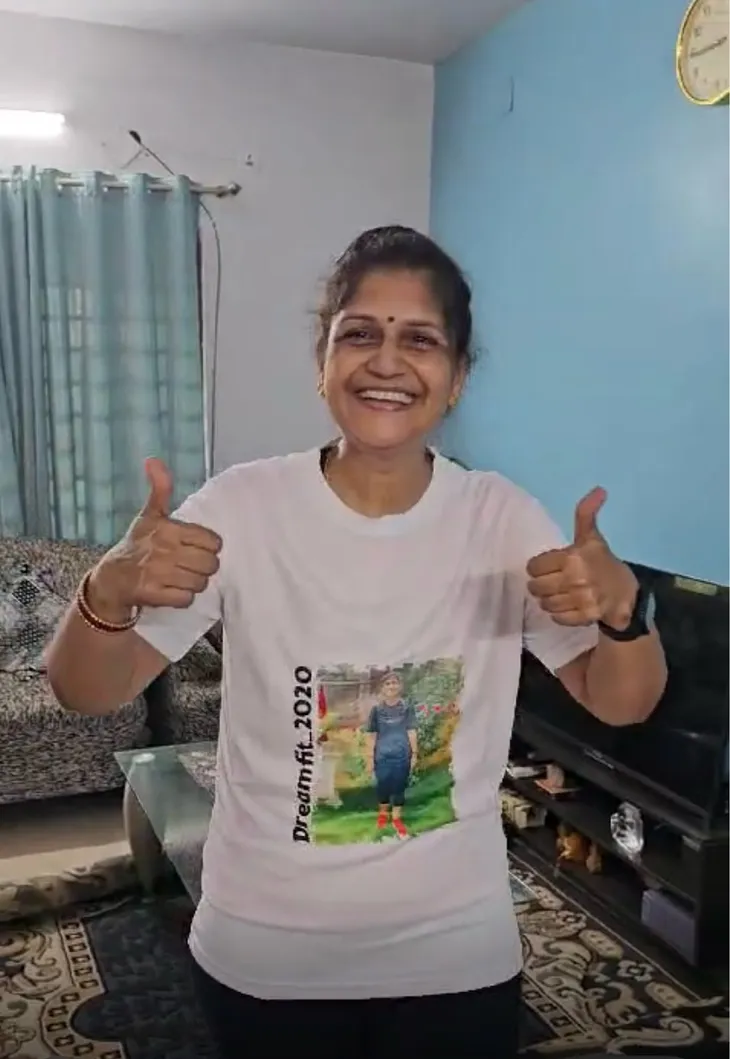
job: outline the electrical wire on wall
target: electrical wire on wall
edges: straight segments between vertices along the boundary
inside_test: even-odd
[[[206,478],[212,477],[214,469],[217,415],[216,417],[220,315],[222,282],[222,249],[220,235],[217,223],[211,211],[201,197],[200,206],[210,223],[215,245],[216,271],[213,302],[212,342],[210,348],[210,369],[206,372],[205,353],[205,342],[201,340],[201,369],[204,387],[205,421],[207,425],[205,443],[205,456]],[[158,163],[169,175],[175,177],[179,175],[156,153],[144,142],[137,131],[129,129],[129,135],[139,148],[132,161],[143,155],[148,156]],[[203,323],[201,312],[201,329]]]

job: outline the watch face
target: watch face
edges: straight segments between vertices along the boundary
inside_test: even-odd
[[[727,95],[730,78],[730,53],[729,46],[730,0],[694,0],[686,14],[677,45],[677,74],[683,91],[693,102],[708,103],[718,102]]]

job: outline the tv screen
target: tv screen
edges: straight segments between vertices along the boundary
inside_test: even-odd
[[[707,816],[716,811],[723,782],[727,780],[728,732],[728,612],[728,588],[684,578],[646,567],[633,566],[638,577],[654,591],[657,604],[656,621],[667,656],[669,678],[666,692],[652,716],[644,724],[618,728],[604,725],[571,700],[560,684],[531,659],[525,659],[518,708],[572,743],[593,750],[688,810]]]

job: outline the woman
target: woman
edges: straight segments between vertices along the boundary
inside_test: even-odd
[[[363,233],[337,262],[320,310],[317,350],[318,387],[341,431],[339,440],[314,451],[235,466],[209,482],[170,516],[172,480],[160,461],[148,460],[149,500],[125,536],[85,578],[49,652],[49,676],[61,703],[82,712],[109,710],[136,695],[222,616],[226,633],[216,801],[204,856],[203,895],[189,938],[202,1002],[226,1059],[248,1054],[252,1038],[267,1056],[294,1045],[302,1055],[401,1058],[405,1049],[424,1057],[514,1056],[517,1036],[520,953],[497,791],[507,759],[523,644],[527,646],[586,708],[612,725],[638,721],[650,713],[664,688],[665,668],[661,645],[646,619],[647,603],[630,569],[612,555],[595,522],[606,494],[596,489],[577,505],[574,539],[568,546],[536,502],[496,473],[466,472],[428,447],[426,439],[460,397],[471,362],[470,291],[457,265],[428,238],[403,227],[387,227]],[[464,678],[451,754],[453,815],[405,843],[378,843],[375,836],[333,845],[317,841],[313,767],[317,737],[317,670],[332,665],[386,669],[438,659],[459,663]]]

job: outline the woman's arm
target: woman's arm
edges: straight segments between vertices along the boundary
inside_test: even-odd
[[[134,630],[111,634],[102,633],[92,629],[83,619],[73,604],[63,617],[47,653],[48,677],[55,695],[62,707],[87,715],[103,715],[136,698],[168,665],[168,659],[140,637]],[[104,610],[100,606],[96,613],[103,618]]]
[[[600,632],[598,621],[619,631],[629,626],[638,595],[639,584],[631,569],[614,555],[597,527],[596,517],[606,498],[602,490],[593,490],[576,507],[574,540],[568,547],[550,542],[551,530],[545,531],[546,547],[527,564],[529,600],[527,607],[526,641],[538,644],[535,653],[551,667],[571,695],[602,721],[616,726],[645,721],[659,702],[666,686],[667,668],[661,641],[655,629],[631,641],[617,641]]]
[[[630,642],[621,643],[601,634],[595,648],[558,670],[556,674],[571,695],[604,723],[618,725],[638,723],[647,719],[658,703],[666,687],[667,673],[664,652],[657,631],[652,629],[649,634]]]
[[[85,609],[102,623],[123,627],[117,631],[103,631],[85,618],[77,600],[72,604],[60,624],[46,654],[48,677],[56,697],[65,708],[91,715],[109,713],[140,693],[166,667],[176,651],[180,657],[221,615],[220,591],[216,578],[221,539],[215,532],[193,522],[192,516],[215,514],[210,499],[211,482],[184,504],[174,519],[167,514],[172,485],[169,473],[159,461],[149,460],[146,469],[151,488],[147,503],[122,540],[104,556],[84,584]],[[139,609],[143,612],[134,627],[123,629]]]

